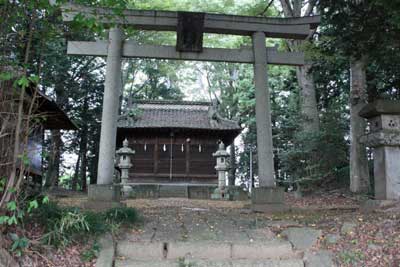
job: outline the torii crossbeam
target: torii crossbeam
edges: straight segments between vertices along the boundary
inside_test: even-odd
[[[304,55],[300,52],[280,52],[275,48],[266,48],[266,37],[293,39],[306,39],[318,25],[321,17],[316,16],[293,18],[270,18],[201,13],[162,11],[128,10],[123,11],[118,17],[113,10],[108,8],[97,8],[68,4],[63,7],[63,21],[72,21],[78,14],[90,18],[96,18],[100,23],[117,25],[110,29],[108,41],[86,42],[68,41],[68,54],[77,55],[106,56],[107,62],[106,77],[101,130],[98,172],[98,184],[107,185],[112,184],[114,162],[119,96],[119,79],[121,71],[121,57],[132,58],[148,58],[182,60],[215,61],[249,63],[254,65],[254,75],[256,103],[256,109],[258,172],[260,187],[266,187],[271,193],[276,186],[274,175],[271,116],[269,91],[267,85],[267,64],[273,64],[299,66],[304,64]],[[137,30],[177,31],[177,47],[138,44],[131,41],[124,41],[119,25],[132,26]],[[202,33],[231,34],[252,37],[253,47],[236,49],[202,48]]]

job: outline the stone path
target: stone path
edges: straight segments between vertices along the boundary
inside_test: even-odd
[[[273,224],[286,222],[274,222],[259,214],[252,213],[242,208],[225,208],[200,205],[192,205],[188,207],[176,205],[167,205],[162,207],[138,207],[144,216],[144,223],[142,227],[132,229],[119,237],[116,243],[115,267],[150,266],[202,267],[213,266],[223,267],[227,266],[232,267],[238,266],[249,267],[301,267],[334,266],[331,255],[323,251],[316,253],[310,250],[322,233],[315,229],[291,227],[287,229],[286,237],[277,237],[270,229]],[[180,201],[164,199],[176,203]]]

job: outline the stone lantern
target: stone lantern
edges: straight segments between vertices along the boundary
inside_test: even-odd
[[[121,183],[123,187],[122,189],[124,193],[129,193],[129,192],[131,188],[127,185],[129,176],[129,169],[134,166],[131,162],[131,158],[135,153],[135,151],[130,148],[129,147],[129,143],[127,139],[126,138],[123,142],[123,147],[116,151],[116,153],[119,157],[119,161],[118,166],[120,168],[121,172]]]
[[[212,199],[229,199],[229,197],[228,193],[225,189],[226,185],[226,172],[229,168],[229,163],[228,165],[227,159],[229,155],[226,151],[226,150],[225,146],[223,142],[220,142],[218,150],[214,153],[213,152],[213,157],[217,158],[216,159],[216,163],[215,169],[217,170],[218,174],[218,187],[211,196]]]
[[[359,115],[369,120],[369,133],[361,137],[360,141],[373,149],[374,171],[374,187],[376,200],[400,200],[400,102],[389,100],[378,100],[368,104],[360,111]]]

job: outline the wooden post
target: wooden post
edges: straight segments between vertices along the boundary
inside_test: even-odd
[[[154,151],[153,153],[154,167],[153,165],[154,170],[154,174],[155,176],[158,172],[158,158],[159,140],[157,136],[155,139]]]
[[[189,176],[190,172],[190,142],[186,142],[186,153],[185,157],[186,161],[186,172],[185,170],[186,176]]]

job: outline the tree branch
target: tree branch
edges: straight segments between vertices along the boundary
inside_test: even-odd
[[[293,3],[292,6],[293,4],[292,10],[293,16],[298,17],[302,16],[301,15],[302,5],[302,0],[293,0],[292,3]]]
[[[272,4],[273,4],[274,0],[270,0],[269,2],[263,11],[259,14],[257,14],[263,16],[268,10]]]
[[[290,2],[287,0],[280,0],[281,4],[285,17],[293,17],[293,11],[291,7]]]
[[[304,16],[310,16],[313,10],[317,3],[317,0],[310,0],[308,3],[308,5],[306,11],[305,10]]]

